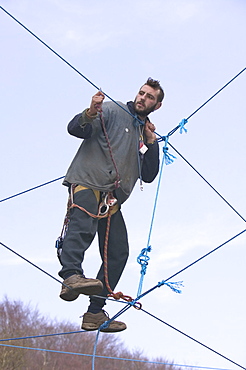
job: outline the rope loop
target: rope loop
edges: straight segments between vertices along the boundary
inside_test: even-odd
[[[134,308],[138,310],[141,310],[142,308],[142,304],[139,302],[135,302],[133,305]]]
[[[132,304],[134,308],[140,310],[142,308],[142,304],[139,302],[134,302],[133,298],[131,296],[125,295],[121,292],[116,292],[118,293],[111,292],[113,293],[108,294],[108,297],[111,297],[115,299],[115,300],[119,300],[122,299],[129,303],[133,302],[133,304]]]
[[[180,123],[179,124],[180,130],[180,134],[184,133],[183,132],[187,133],[188,130],[183,126],[188,122],[188,119],[182,119]]]

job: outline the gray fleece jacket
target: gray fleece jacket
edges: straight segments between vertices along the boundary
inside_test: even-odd
[[[143,155],[139,153],[140,126],[138,121],[116,104],[113,102],[105,102],[102,106],[103,117],[105,125],[117,170],[120,176],[120,187],[115,190],[116,172],[102,128],[99,114],[95,119],[89,119],[84,111],[74,117],[68,125],[68,132],[72,135],[84,139],[77,152],[66,174],[63,184],[67,186],[71,184],[79,184],[89,188],[104,192],[113,191],[121,205],[129,196],[138,178],[140,178],[145,182],[152,182],[158,173],[159,167],[159,147],[157,141],[153,144],[145,144],[148,148],[147,152]],[[122,107],[134,114],[132,101],[126,105],[120,102],[116,102]]]

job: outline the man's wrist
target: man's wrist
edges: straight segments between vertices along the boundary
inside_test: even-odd
[[[154,144],[156,140],[157,139],[153,139],[151,140],[150,138],[148,141],[147,139],[147,144]]]
[[[91,114],[89,107],[88,109],[86,109],[85,113],[87,117],[91,119],[95,119],[97,116],[97,111],[95,114]]]

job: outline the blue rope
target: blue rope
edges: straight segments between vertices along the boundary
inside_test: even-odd
[[[66,176],[62,176],[62,177],[57,178],[47,182],[34,187],[21,192],[14,195],[8,197],[1,200],[0,201],[1,202],[8,200],[15,197],[23,194],[36,189],[40,187],[42,187],[46,185],[48,185],[56,181],[63,179]]]
[[[225,88],[231,83],[240,75],[246,70],[246,67],[244,68],[236,75],[221,88],[206,101],[198,108],[191,114],[187,117],[187,121],[188,120],[194,115],[209,102]]]
[[[135,115],[134,115],[123,107],[116,101],[109,96],[78,70],[65,59],[35,34],[16,18],[4,8],[0,5],[0,9],[1,9],[9,16],[28,32],[46,47],[59,58],[94,87],[98,90],[102,91],[104,95],[121,108],[129,114],[135,119],[142,125],[144,123]],[[203,104],[198,108],[191,114],[189,115],[187,119],[183,119],[178,126],[168,133],[168,137],[172,135],[179,127],[182,134],[183,129],[186,133],[187,131],[184,126],[192,116],[196,113],[210,101],[226,87],[232,82],[240,75],[246,70],[246,66],[236,75],[220,89]],[[20,195],[24,193],[35,189],[41,186],[48,184],[48,183],[41,185],[28,190],[9,197],[1,200],[0,202],[4,201],[16,196]],[[156,132],[154,133],[159,137],[158,141],[165,140],[165,136],[162,136]],[[170,160],[170,156],[173,157],[173,156],[167,153],[167,147],[165,153],[166,158]],[[50,183],[59,179],[48,182]]]
[[[98,87],[82,74],[62,57],[32,32],[15,18],[9,13],[0,5],[0,8],[18,23],[32,35],[44,45],[57,56],[68,65],[82,77],[97,89],[100,90]],[[240,75],[246,68],[245,68],[240,72],[232,79],[203,104],[186,119],[183,119],[179,125],[170,132],[167,136],[168,137],[174,133],[180,127],[180,133],[188,131],[183,127],[188,121],[188,119],[194,115],[198,111],[211,100],[221,91]],[[168,153],[168,148],[166,144],[164,148],[164,155],[165,163],[168,164],[172,163],[174,156]],[[167,285],[172,289],[179,290],[172,285],[180,283],[166,283],[166,280],[157,285],[158,287],[164,284]],[[105,93],[103,94],[124,110],[135,118],[131,113],[119,104],[109,96]],[[11,250],[13,252],[45,273],[54,279],[58,281],[58,280],[35,265],[21,256],[17,253]],[[8,199],[12,198],[14,196],[1,200],[1,202]],[[24,193],[27,191],[14,195],[16,196]],[[36,187],[29,190],[28,191],[36,189]],[[146,250],[147,252],[149,247],[148,246]],[[50,182],[56,181],[55,179]],[[2,245],[6,247],[5,245],[1,243]],[[191,266],[191,263],[187,268]],[[146,261],[148,262],[146,258],[145,262]],[[146,274],[146,268],[145,271]],[[216,248],[217,249],[220,247]],[[206,255],[211,253],[211,252]],[[147,268],[147,263],[146,266]],[[185,269],[181,270],[182,271]]]
[[[201,109],[217,95],[231,83],[238,77],[246,70],[246,67],[245,67],[236,75],[221,88],[206,101],[198,108],[185,119],[184,118],[181,122],[183,125],[187,123],[190,118],[194,115]],[[177,126],[172,130],[168,133],[168,136],[170,136],[174,134],[179,128],[181,128],[180,124]]]
[[[246,230],[246,229],[244,230],[225,242],[219,246],[203,256],[181,270],[177,273],[167,279],[160,282],[155,286],[139,296],[134,301],[127,303],[125,307],[118,312],[114,317],[103,324],[100,326],[99,331],[103,328],[107,326],[108,324],[127,310],[131,307],[136,303],[138,299],[146,295],[158,287],[165,285],[169,286],[173,290],[178,292],[179,288],[182,284],[181,282],[175,283],[171,283],[167,284],[167,281],[174,277],[175,276],[179,273],[185,270],[204,258],[206,257],[226,244],[245,232]],[[203,344],[197,341],[196,342],[198,343],[202,345],[204,345]],[[25,349],[29,349],[30,348],[28,347],[24,347]],[[220,355],[220,354],[211,349],[214,352]],[[209,347],[205,346],[206,348],[210,349]],[[231,361],[231,360],[223,356],[225,358]],[[145,312],[147,312],[142,309],[143,308],[140,309],[144,311]],[[4,345],[3,344],[0,343],[0,345]],[[66,353],[64,352],[59,352],[62,353]],[[150,314],[150,315],[154,317],[154,316]],[[237,365],[241,367],[241,366],[237,364]],[[15,346],[10,346],[13,347]]]
[[[162,158],[162,161],[159,173],[159,177],[157,187],[152,216],[150,227],[147,244],[147,247],[142,249],[138,257],[137,258],[137,262],[141,265],[141,269],[140,274],[141,275],[137,293],[137,296],[141,296],[140,295],[142,291],[144,276],[146,275],[148,263],[150,259],[149,255],[147,254],[151,251],[150,240],[151,236],[153,227],[157,204],[160,188],[161,181],[164,165],[164,164],[168,165],[172,163],[176,157],[171,154],[168,153],[168,137],[167,135],[164,139],[164,143],[163,152],[164,154]]]
[[[187,334],[183,332],[171,325],[157,317],[151,314],[143,309],[142,310],[142,311],[154,318],[171,328],[183,335],[209,350],[225,359],[230,362],[238,366],[243,369],[246,369],[246,368],[230,359],[227,357],[209,347],[203,343],[195,339]]]
[[[48,337],[58,336],[62,335],[75,334],[87,332],[88,331],[81,331],[82,330],[78,331],[65,332],[49,334],[37,335],[21,337],[9,338],[0,339],[0,342],[10,341],[17,340],[32,339]]]
[[[240,236],[244,233],[246,232],[246,229],[244,229],[244,230],[235,235],[229,239],[212,250],[199,258],[188,265],[171,276],[168,279],[164,280],[167,281],[175,277],[182,272],[186,270],[208,256],[224,246],[235,239]]]
[[[39,270],[51,278],[58,282],[62,285],[68,288],[68,289],[72,289],[72,288],[62,282],[44,270],[32,262],[15,251],[11,249],[11,248],[4,244],[5,243],[0,242],[0,246],[1,245],[19,257]]]
[[[137,300],[136,299],[130,302],[126,302],[126,304],[124,308],[123,308],[115,314],[112,318],[107,321],[106,321],[100,326],[98,330],[104,329],[108,327],[110,323],[121,315],[135,304]]]
[[[92,370],[96,369],[95,368],[95,363],[96,353],[98,341],[99,340],[100,330],[98,329],[95,342],[94,345],[92,359]]]
[[[212,250],[199,258],[185,267],[180,270],[171,276],[154,286],[140,295],[136,298],[135,302],[139,300],[151,292],[163,285],[168,285],[173,291],[175,287],[178,291],[180,285],[181,287],[182,283],[182,282],[173,283],[167,284],[168,281],[175,277],[182,272],[186,270],[211,254],[227,244],[241,235],[245,232],[246,232],[246,228],[244,230],[237,234]]]
[[[59,54],[40,38],[35,34],[16,18],[4,8],[1,5],[0,8],[1,9],[9,16],[28,32],[46,47],[59,58],[64,62],[77,73],[89,83],[98,90],[102,91],[104,95],[121,108],[129,114],[134,118],[138,120],[141,125],[142,121],[135,116],[130,112],[123,107],[117,102],[104,92],[89,79],[84,75],[64,58]],[[221,88],[212,96],[204,103],[191,114],[190,115],[187,119],[183,119],[187,122],[189,118],[190,118],[196,113],[210,101],[226,87],[232,82],[242,73],[246,70],[246,66],[235,76]],[[178,126],[171,131],[168,135],[169,136],[173,134],[180,126],[179,124]]]
[[[103,91],[102,91],[100,87],[96,86],[93,82],[84,75],[77,69],[64,58],[53,49],[46,43],[16,18],[14,16],[1,6],[0,5],[0,9],[1,9],[9,16],[21,26],[34,37],[46,47],[59,58],[64,62],[77,73],[89,83],[98,90],[100,91],[108,98],[117,105],[134,118],[139,121],[140,124],[142,124],[142,121],[136,117],[129,111],[120,105],[118,102],[113,99]]]
[[[3,243],[1,241],[0,244],[1,245],[16,255],[21,258],[25,261],[32,265],[34,267],[38,269],[47,275],[61,284],[63,284],[62,282],[44,270],[27,259]]]
[[[111,322],[121,315],[124,312],[134,305],[136,301],[131,301],[133,302],[127,302],[124,308],[122,309],[110,319],[102,324],[101,325],[98,329],[96,339],[94,345],[92,361],[92,370],[94,370],[95,362],[95,358],[99,356],[96,356],[97,345],[98,343],[100,332],[103,329],[107,328]]]
[[[151,246],[146,247],[148,248],[143,248],[141,251],[141,252],[137,258],[137,262],[141,265],[141,269],[140,273],[141,275],[138,290],[137,295],[138,297],[141,293],[143,284],[143,280],[145,275],[147,271],[147,266],[150,259],[149,255],[148,257],[148,252],[151,252]]]
[[[181,153],[169,142],[170,147],[188,164],[206,183],[229,207],[245,222],[246,222],[246,219],[230,204],[215,188],[201,175]]]
[[[148,254],[151,250],[150,241],[153,227],[155,214],[156,212],[157,202],[159,194],[162,175],[165,161],[165,155],[163,155],[162,161],[160,169],[159,176],[156,193],[153,210],[149,233],[148,237],[147,246],[146,248],[142,249],[142,250],[137,259],[137,261],[141,266],[141,270],[140,274],[141,274],[137,295],[138,297],[141,293],[143,284],[144,277],[146,273],[148,262],[150,258]]]
[[[228,370],[230,369],[213,368],[209,367],[205,367],[188,365],[179,364],[169,363],[158,361],[151,361],[143,360],[131,359],[116,357],[108,356],[96,355],[95,357],[97,358],[113,360],[118,360],[123,361],[140,363],[153,364],[163,365],[170,366],[175,366],[187,368],[203,369],[218,370]],[[0,344],[0,346],[5,347],[13,348],[26,349],[38,351],[43,351],[51,353],[67,354],[74,355],[91,357],[94,355],[87,354],[83,354],[74,352],[70,352],[55,350],[46,349],[30,347],[20,346],[10,345]]]

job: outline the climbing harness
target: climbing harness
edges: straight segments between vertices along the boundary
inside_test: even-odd
[[[80,206],[73,202],[71,204],[70,209],[73,208],[77,208],[83,211],[93,218],[99,218],[97,219],[105,218],[108,216],[109,208],[110,207],[117,206],[117,207],[115,207],[114,212],[117,211],[118,208],[117,204],[117,199],[113,196],[112,192],[107,192],[109,193],[102,193],[102,200],[99,204],[98,209],[98,213],[96,214],[94,214],[85,209],[84,207]]]
[[[117,203],[117,199],[113,196],[112,192],[104,193],[102,195],[102,200],[99,204],[98,208],[98,212],[96,215],[90,212],[83,207],[78,205],[74,203],[74,194],[76,191],[77,186],[79,191],[80,188],[84,189],[88,189],[79,185],[72,184],[70,190],[67,205],[67,211],[65,216],[63,225],[62,230],[60,235],[57,239],[55,245],[57,252],[57,256],[61,264],[60,255],[61,257],[62,249],[64,239],[67,232],[68,226],[70,219],[70,210],[73,208],[77,208],[86,213],[91,217],[100,219],[108,217],[109,207],[115,208],[112,210],[112,214],[116,212],[118,209]]]
[[[105,283],[106,287],[109,292],[108,297],[111,297],[117,300],[122,299],[128,302],[133,302],[133,298],[131,296],[125,295],[121,292],[114,293],[110,286],[108,276],[108,246],[109,236],[111,217],[118,209],[117,199],[114,197],[112,192],[104,193],[102,195],[102,200],[99,204],[98,208],[98,212],[96,215],[91,213],[83,207],[78,205],[74,201],[74,193],[76,190],[77,185],[73,184],[71,187],[68,200],[67,207],[67,212],[65,217],[63,226],[61,234],[58,238],[55,245],[57,249],[57,256],[61,264],[60,258],[62,251],[62,247],[63,243],[67,230],[69,222],[70,216],[70,210],[73,208],[77,208],[86,213],[91,217],[99,219],[107,218],[107,223],[105,236],[103,261],[104,265],[104,273]],[[137,309],[141,309],[142,305],[138,302],[134,302],[133,306]],[[84,187],[81,188],[85,189]]]

